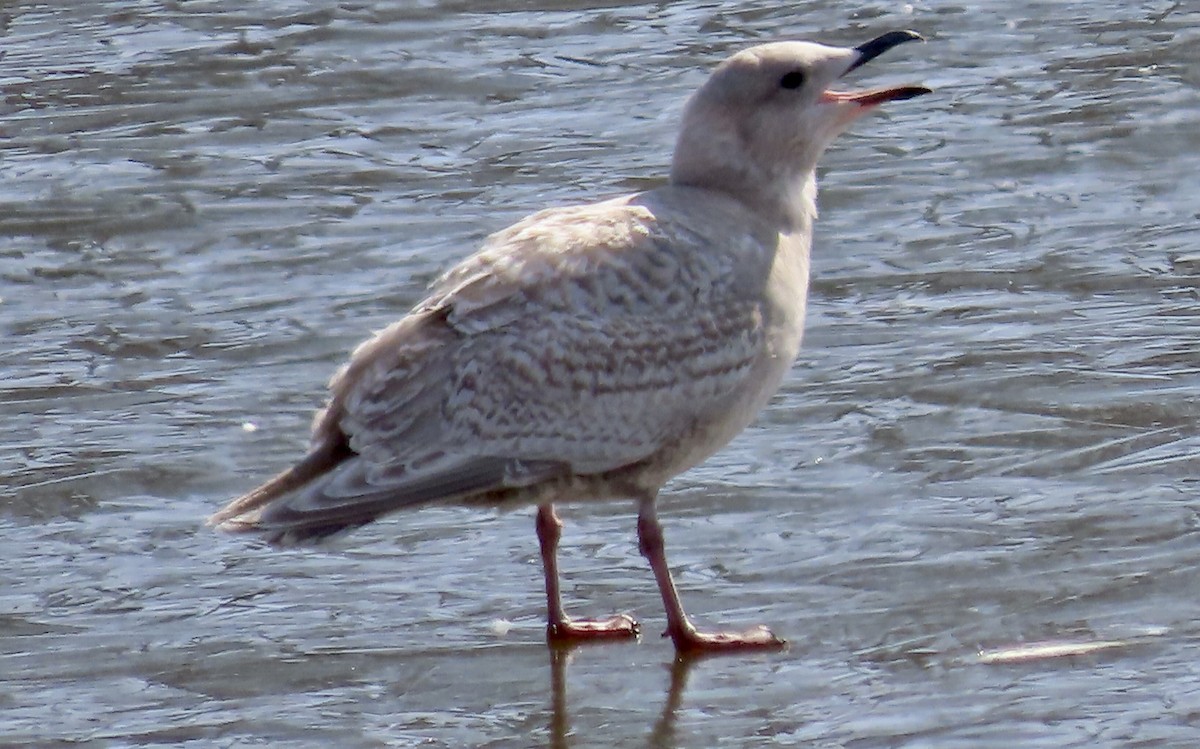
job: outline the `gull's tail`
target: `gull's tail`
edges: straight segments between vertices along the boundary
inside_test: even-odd
[[[278,474],[254,490],[232,501],[207,519],[207,524],[221,530],[235,532],[246,532],[260,530],[259,521],[263,513],[272,502],[293,493],[328,473],[348,459],[355,455],[344,438],[337,440],[331,440],[313,447],[301,461]]]

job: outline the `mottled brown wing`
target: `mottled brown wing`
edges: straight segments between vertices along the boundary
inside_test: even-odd
[[[673,205],[671,223],[660,222],[651,206],[618,202],[541,212],[490,238],[481,251],[447,274],[414,314],[442,323],[420,336],[398,335],[372,355],[391,361],[341,387],[347,391],[342,425],[356,449],[381,467],[415,459],[411,449],[567,463],[574,472],[602,472],[648,457],[699,415],[722,407],[730,394],[736,392],[764,346],[761,291],[770,267],[774,245],[719,211],[726,205],[696,206],[691,213]]]
[[[703,222],[714,220],[710,210],[678,225],[662,225],[648,206],[614,203],[540,213],[490,238],[482,250],[448,273],[415,312],[365,343],[331,384],[334,398],[314,434],[315,443],[340,429],[356,456],[262,515],[260,524],[293,525],[315,517],[359,523],[400,507],[528,485],[570,474],[603,473],[646,460],[684,438],[695,424],[727,406],[763,349],[764,334],[759,292],[769,270],[772,247],[716,215],[713,231],[729,239],[724,247],[712,247]]]

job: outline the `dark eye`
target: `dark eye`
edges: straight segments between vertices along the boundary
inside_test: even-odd
[[[805,76],[802,71],[794,70],[788,72],[781,77],[780,82],[780,86],[785,89],[798,89],[805,83]]]

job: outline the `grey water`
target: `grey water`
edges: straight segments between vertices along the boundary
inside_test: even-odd
[[[523,2],[169,1],[14,2],[0,6],[0,746],[854,747],[1194,747],[1200,733],[1200,48],[1200,9],[1190,2],[653,2],[534,0]],[[641,641],[551,652],[543,641],[541,580],[531,514],[441,509],[394,517],[317,550],[275,550],[203,527],[204,516],[298,457],[328,377],[360,339],[403,314],[433,278],[491,233],[532,210],[643,189],[662,181],[682,100],[727,53],[759,41],[800,37],[849,46],[896,27],[926,35],[855,72],[849,85],[923,83],[937,92],[859,122],[824,158],[808,333],[799,362],[760,420],[721,454],[671,484],[660,502],[670,557],[689,611],[704,626],[768,624],[792,643],[786,653],[677,662],[662,630],[661,602],[634,541],[632,506],[620,503],[565,507],[564,588],[576,614],[635,613],[645,626]],[[979,655],[1046,643],[1107,644],[1096,652],[987,660]]]

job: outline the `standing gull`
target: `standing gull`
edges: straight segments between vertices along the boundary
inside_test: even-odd
[[[649,561],[666,608],[668,632],[679,652],[774,648],[785,644],[764,626],[740,633],[700,633],[683,611],[668,565],[654,501],[667,480],[705,460],[747,426],[776,390],[799,350],[805,313],[818,158],[839,133],[879,104],[929,93],[925,87],[902,86],[847,93],[828,88],[838,78],[898,44],[922,38],[912,31],[892,31],[853,49],[786,41],[751,47],[725,60],[691,98],[685,110],[667,186],[590,205],[543,210],[489,237],[479,251],[446,273],[410,314],[363,343],[330,382],[331,399],[315,420],[309,452],[300,462],[211,516],[210,524],[229,531],[261,531],[276,543],[305,542],[368,523],[390,512],[442,502],[490,507],[537,505],[536,523],[548,601],[548,637],[553,641],[635,636],[639,627],[628,614],[590,622],[565,615],[556,561],[561,529],[554,502],[607,499],[635,499],[639,550]]]

